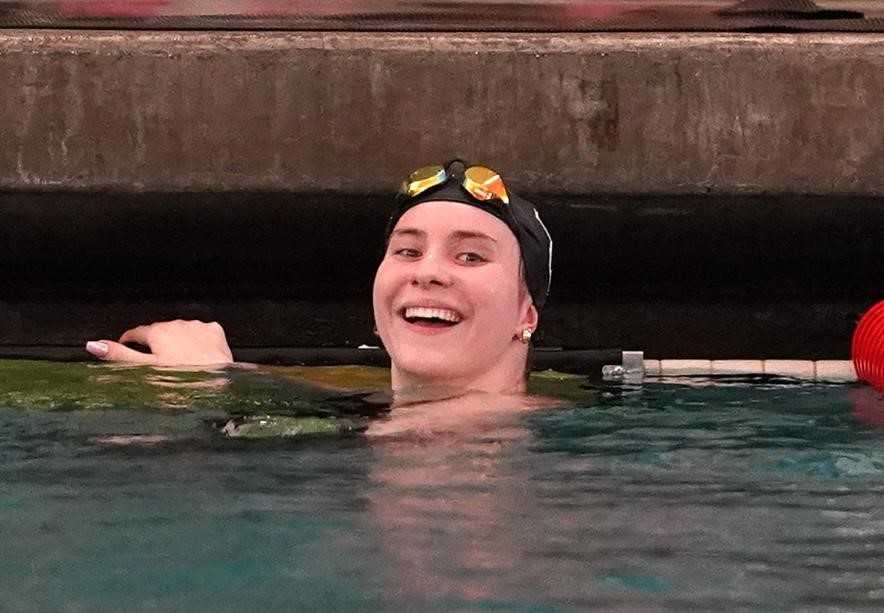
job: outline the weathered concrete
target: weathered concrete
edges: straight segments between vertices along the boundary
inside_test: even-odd
[[[414,165],[457,155],[504,169],[512,183],[529,191],[553,193],[842,193],[884,195],[884,35],[596,34],[114,32],[10,30],[0,32],[0,189],[230,190],[279,189],[295,191],[386,192]]]

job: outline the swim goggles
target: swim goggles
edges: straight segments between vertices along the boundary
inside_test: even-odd
[[[500,200],[505,204],[509,204],[509,197],[503,181],[498,172],[484,166],[474,165],[464,169],[461,185],[472,197],[479,201]],[[400,194],[407,198],[414,198],[430,189],[448,182],[453,176],[448,170],[452,165],[451,163],[446,166],[438,165],[431,165],[422,167],[411,172],[400,188]]]

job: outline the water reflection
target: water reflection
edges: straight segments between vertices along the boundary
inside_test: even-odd
[[[877,429],[884,430],[884,394],[867,385],[863,385],[850,389],[849,396],[853,408],[852,413],[853,417],[860,423]]]
[[[369,479],[370,522],[382,546],[385,589],[391,602],[424,610],[440,606],[466,611],[486,608],[563,610],[599,608],[623,610],[698,609],[793,607],[822,600],[847,607],[881,605],[880,565],[884,559],[875,544],[884,537],[884,515],[878,505],[884,474],[881,440],[852,427],[843,386],[751,385],[722,387],[651,385],[625,391],[589,406],[537,412],[499,430],[489,427],[476,434],[447,429],[443,436],[381,439],[373,443]],[[480,423],[490,424],[489,415],[478,409]]]
[[[503,597],[524,600],[535,596],[525,593],[526,583],[519,576],[533,556],[521,538],[527,526],[538,529],[537,504],[513,461],[513,452],[531,444],[532,437],[524,422],[525,415],[560,404],[551,398],[477,393],[429,402],[400,402],[394,405],[388,416],[369,425],[374,460],[369,468],[370,516],[386,556],[385,573],[386,593],[395,603],[411,602],[420,607],[432,603],[495,603]]]
[[[374,486],[369,496],[372,517],[385,553],[385,580],[390,597],[397,600],[459,602],[492,601],[504,595],[517,599],[524,598],[525,585],[516,578],[520,568],[525,568],[530,556],[523,540],[528,530],[543,529],[529,511],[538,505],[508,462],[515,441],[477,440],[450,440],[446,443],[389,443],[376,446],[369,477]]]

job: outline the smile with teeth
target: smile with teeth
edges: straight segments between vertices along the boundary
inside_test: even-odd
[[[425,325],[447,326],[451,326],[461,322],[462,316],[454,310],[443,308],[417,307],[406,307],[403,312],[403,317],[410,323],[417,323]]]

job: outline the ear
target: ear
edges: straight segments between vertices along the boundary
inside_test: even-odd
[[[539,314],[530,297],[528,297],[523,304],[522,313],[519,324],[519,330],[529,328],[533,331],[537,328],[539,321]]]

